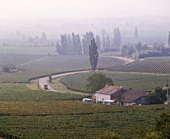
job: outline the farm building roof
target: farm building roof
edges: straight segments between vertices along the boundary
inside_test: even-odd
[[[127,91],[123,93],[124,101],[123,102],[127,103],[131,103],[138,99],[138,98],[142,97],[146,97],[148,95],[147,92],[143,91],[142,91],[131,90]]]
[[[106,86],[100,90],[96,91],[97,94],[101,94],[110,95],[118,92],[122,90],[122,87],[116,86]]]

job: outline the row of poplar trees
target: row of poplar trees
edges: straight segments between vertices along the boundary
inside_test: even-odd
[[[111,48],[115,48],[119,49],[121,45],[121,37],[120,33],[119,28],[115,28],[114,31],[114,38],[109,37],[109,35],[107,34],[102,36],[102,40],[98,35],[96,36],[95,37],[93,32],[87,32],[83,35],[81,36],[78,34],[73,33],[71,34],[65,34],[61,35],[60,40],[60,41],[56,43],[56,52],[60,55],[75,55],[84,54],[88,54],[89,50],[89,46],[91,42],[91,40],[95,39],[96,44],[99,51],[104,51]]]

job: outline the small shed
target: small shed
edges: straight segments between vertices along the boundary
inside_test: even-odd
[[[146,99],[147,95],[148,97],[148,93],[144,91],[129,90],[127,91],[122,94],[124,98],[123,103],[123,105],[127,105],[138,104],[148,104],[147,100]]]

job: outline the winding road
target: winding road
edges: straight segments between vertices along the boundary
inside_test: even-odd
[[[45,90],[44,87],[45,83],[46,84],[48,85],[48,90],[45,91],[50,91],[57,92],[57,90],[53,89],[50,85],[49,87],[48,81],[49,81],[49,77],[45,77],[43,78],[39,78],[39,88],[43,88],[41,89]],[[55,75],[52,76],[52,80],[53,79],[65,76],[70,75],[76,74],[79,73],[83,73],[92,72],[92,70],[85,70],[87,71],[83,71],[69,72]]]
[[[52,88],[53,87],[49,86],[48,81],[49,81],[49,77],[45,77],[43,78],[39,78],[39,83],[38,81],[39,85],[39,88],[43,89],[43,90],[57,92],[57,90]],[[80,71],[70,72],[54,75],[52,76],[52,80],[53,79],[69,75],[71,75],[79,73],[83,73],[92,72],[92,70],[86,70],[84,71]],[[122,57],[118,57],[112,56],[112,57],[125,61],[125,64],[128,64],[134,62],[135,60],[130,59]],[[44,89],[44,84],[45,86],[47,83],[48,87],[48,90]]]

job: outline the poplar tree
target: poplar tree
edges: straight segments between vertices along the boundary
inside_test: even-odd
[[[135,29],[134,34],[135,38],[138,38],[138,30],[136,26]]]
[[[121,45],[121,39],[120,32],[119,28],[115,28],[114,31],[114,42],[117,48],[118,46],[118,49]]]
[[[101,41],[100,43],[100,38],[97,34],[96,38],[96,42],[98,49],[99,51],[100,49],[100,45]]]
[[[98,57],[99,55],[97,50],[97,46],[95,42],[95,41],[94,37],[91,41],[91,44],[89,46],[89,57],[92,70],[95,71],[96,67],[97,67]]]
[[[169,48],[170,46],[170,30],[169,33],[168,42]]]

